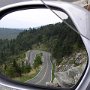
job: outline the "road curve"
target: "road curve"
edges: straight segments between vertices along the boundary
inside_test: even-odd
[[[33,84],[41,85],[45,86],[46,84],[46,82],[50,82],[52,78],[52,64],[50,60],[50,53],[43,51],[42,50],[43,56],[43,62],[42,67],[39,73],[32,79],[27,81],[26,83]],[[36,56],[35,55],[35,51],[30,52],[31,55],[28,55],[31,56],[33,59],[34,57],[32,56]],[[31,57],[29,57],[29,58],[30,58]],[[32,53],[32,54],[31,54],[31,53]],[[33,54],[33,53],[34,53],[34,54]]]

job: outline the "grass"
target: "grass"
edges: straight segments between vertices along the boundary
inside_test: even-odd
[[[55,77],[54,73],[55,71],[55,64],[52,64],[52,83]]]
[[[40,69],[41,68],[36,68],[38,69],[32,69],[30,73],[28,73],[24,74],[20,77],[13,78],[13,80],[23,82],[23,83],[27,81],[28,80],[32,79],[33,78],[39,73]]]

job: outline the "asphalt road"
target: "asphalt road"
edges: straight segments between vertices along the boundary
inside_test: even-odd
[[[43,59],[43,64],[42,64],[42,67],[40,71],[33,79],[27,81],[27,83],[30,83],[30,84],[44,85],[45,86],[46,85],[46,82],[50,82],[52,77],[51,75],[52,75],[52,65],[50,60],[50,53],[42,51],[43,54],[43,58],[42,59]],[[30,52],[30,57],[29,58],[31,57],[31,58],[34,58],[35,55],[35,51],[32,51]],[[32,62],[32,61],[29,61]],[[32,59],[31,60],[32,60]]]

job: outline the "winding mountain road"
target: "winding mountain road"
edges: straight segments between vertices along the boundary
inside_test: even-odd
[[[50,82],[52,78],[52,64],[50,58],[51,54],[47,52],[43,51],[41,51],[41,52],[43,56],[42,57],[43,61],[42,59],[43,62],[42,67],[39,73],[32,79],[27,81],[27,83],[40,85],[44,85],[45,87],[46,83],[46,82]],[[38,51],[32,50],[34,51],[30,51],[29,54],[29,61],[28,59],[29,63],[33,64],[31,63],[33,63],[33,59],[34,59],[36,54],[37,54]]]

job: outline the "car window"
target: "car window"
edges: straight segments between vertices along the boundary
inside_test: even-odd
[[[69,27],[61,20],[51,12],[47,9],[34,9],[30,10],[25,10],[13,12],[5,16],[5,17],[1,19],[0,24],[0,72],[4,75],[13,80],[20,82],[44,86],[48,86],[57,87],[68,88],[73,87],[80,79],[85,69],[87,62],[87,54],[86,49],[82,40],[81,36],[74,31]],[[76,28],[69,16],[63,12],[60,11],[56,11],[65,21],[73,27]]]

